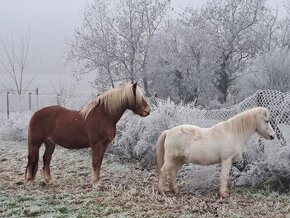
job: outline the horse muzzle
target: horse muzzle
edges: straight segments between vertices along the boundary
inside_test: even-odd
[[[143,117],[145,117],[149,115],[150,113],[150,111],[144,111],[142,114]]]

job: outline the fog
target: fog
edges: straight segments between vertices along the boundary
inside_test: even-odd
[[[0,27],[1,25],[0,36],[9,38],[13,34],[17,38],[26,35],[29,31],[30,35],[31,51],[32,55],[31,59],[35,65],[34,71],[38,72],[36,77],[32,84],[31,89],[49,84],[45,89],[57,89],[51,87],[58,87],[60,83],[69,82],[70,84],[73,80],[71,76],[72,70],[65,63],[65,58],[66,40],[72,36],[75,28],[79,27],[81,20],[81,16],[83,8],[91,1],[85,0],[24,0],[0,0]],[[199,8],[206,0],[189,0],[183,1],[177,0],[173,0],[171,4],[173,9],[171,13],[173,17],[180,12],[188,5],[193,5]],[[267,3],[273,8],[281,9],[283,1],[272,0]],[[3,89],[3,80],[0,84],[0,90]],[[284,16],[284,12],[280,10],[280,16]],[[83,81],[83,85],[87,85],[87,81]],[[86,79],[90,80],[91,78]]]

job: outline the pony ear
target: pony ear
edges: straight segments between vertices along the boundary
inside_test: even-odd
[[[260,114],[261,114],[266,117],[267,117],[268,113],[267,109],[263,108],[262,108],[259,110]]]
[[[264,113],[265,117],[270,117],[271,115],[270,111],[266,109],[265,109]]]
[[[136,96],[137,82],[134,82],[132,87],[134,96]]]

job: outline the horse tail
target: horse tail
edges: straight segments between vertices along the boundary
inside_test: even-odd
[[[158,174],[160,177],[160,172],[162,165],[163,167],[164,161],[164,151],[165,153],[164,144],[165,140],[167,132],[168,131],[163,131],[159,137],[157,141],[157,164]]]
[[[37,142],[38,143],[33,142],[33,138],[31,128],[32,122],[31,120],[29,125],[28,132],[28,161],[25,173],[25,177],[26,181],[33,181],[36,175],[38,168],[39,153],[39,149],[42,143],[41,141]]]

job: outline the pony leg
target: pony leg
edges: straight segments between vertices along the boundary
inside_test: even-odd
[[[43,164],[44,162],[43,171],[43,176],[46,184],[52,184],[52,180],[51,176],[50,169],[51,158],[53,153],[55,149],[55,144],[51,141],[48,139],[44,142],[46,147],[43,157]]]
[[[221,196],[221,197],[225,198],[229,197],[228,186],[229,173],[231,168],[232,162],[232,158],[228,158],[228,159],[222,161],[221,164],[221,169],[220,184],[220,188],[219,192]]]
[[[25,176],[26,181],[33,181],[35,178],[38,168],[39,153],[39,149],[41,145],[41,143],[35,145],[30,142],[28,144],[28,161],[26,169]]]
[[[163,166],[160,170],[159,176],[158,179],[158,190],[159,192],[164,194],[166,191],[166,186],[165,184],[167,175],[166,175],[164,171],[164,167]]]
[[[177,173],[179,172],[183,165],[183,163],[184,162],[180,161],[177,160],[175,164],[176,164],[174,169],[172,170],[171,175],[171,180],[169,184],[171,190],[177,194],[178,192],[179,194],[179,188],[177,184],[176,177]]]
[[[165,183],[167,179],[168,175],[171,175],[173,170],[174,170],[174,166],[175,167],[172,160],[168,161],[165,161],[162,167],[161,167],[159,176],[158,191],[161,193],[165,193],[163,192],[169,191],[166,187]]]

